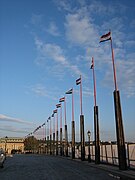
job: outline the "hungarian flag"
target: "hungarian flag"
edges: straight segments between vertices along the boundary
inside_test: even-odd
[[[54,114],[57,113],[57,109],[56,108],[53,112]]]
[[[70,89],[70,90],[65,93],[67,94],[72,94],[73,92],[73,88]]]
[[[61,106],[61,104],[57,104],[56,107],[56,108],[60,108]]]
[[[109,32],[106,34],[101,36],[100,38],[100,42],[102,42],[106,41],[111,40],[111,32]]]
[[[94,62],[92,57],[92,60],[90,69],[93,69],[94,65]]]
[[[79,85],[81,82],[81,77],[76,80],[76,85]]]
[[[60,98],[59,102],[64,102],[65,101],[65,97],[61,97],[63,98]]]
[[[45,124],[44,122],[42,125],[42,128]]]

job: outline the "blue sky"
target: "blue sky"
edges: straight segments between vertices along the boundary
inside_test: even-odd
[[[115,60],[118,85],[118,89],[120,90],[124,129],[125,129],[125,137],[126,141],[135,141],[135,113],[134,109],[135,105],[135,48],[135,14],[135,1],[117,0],[104,1],[100,0],[73,0],[45,0],[47,1],[39,0],[0,0],[0,96],[0,137],[9,136],[16,136],[23,137],[34,130],[38,126],[43,124],[52,113],[60,98],[64,96],[66,91],[73,87],[75,92],[74,96],[75,100],[75,111],[76,137],[79,141],[79,117],[80,113],[79,92],[79,86],[76,86],[75,81],[82,74],[83,100],[83,112],[85,119],[85,132],[91,130],[93,140],[93,108],[94,104],[93,97],[93,92],[92,71],[90,70],[91,58],[94,57],[97,89],[97,102],[99,110],[100,136],[101,140],[116,140],[113,95],[114,88],[111,55],[110,42],[99,43],[100,36],[106,33],[111,29],[113,42]],[[71,96],[66,96],[67,106],[67,121],[69,132],[69,139],[71,136]],[[37,136],[41,138],[43,133],[39,131]],[[63,112],[63,125],[64,123],[64,110]]]

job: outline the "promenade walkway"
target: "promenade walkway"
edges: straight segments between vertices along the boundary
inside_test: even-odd
[[[120,171],[117,167],[106,165],[96,165],[93,163],[88,163],[87,161],[83,161],[83,162],[77,159],[73,160],[70,158],[62,157],[58,156],[36,155],[30,154],[28,155],[15,155],[12,157],[7,157],[4,168],[0,170],[0,179],[5,180],[103,180],[126,179],[124,180],[131,179],[135,179],[135,171],[130,170],[126,171]]]

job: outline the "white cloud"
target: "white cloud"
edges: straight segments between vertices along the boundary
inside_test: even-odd
[[[38,96],[44,97],[48,97],[50,99],[56,100],[56,97],[54,97],[54,92],[50,91],[47,87],[47,90],[46,87],[41,84],[37,84],[33,86],[29,89],[36,94]]]
[[[130,24],[131,29],[132,28],[135,28],[135,19],[133,19]]]
[[[49,26],[47,30],[48,33],[54,36],[60,36],[60,34],[56,25],[54,22],[50,22]]]
[[[24,124],[30,125],[34,125],[34,123],[26,121],[16,118],[11,117],[1,114],[0,115],[0,121],[9,122],[19,123]]]
[[[74,65],[70,63],[68,59],[64,54],[65,53],[63,49],[59,46],[53,43],[54,44],[48,43],[44,43],[40,40],[37,38],[35,38],[35,43],[37,47],[38,52],[40,55],[39,61],[40,60],[41,60],[49,66],[49,64],[54,61],[56,64],[56,65],[60,65],[62,70],[64,67],[66,70],[70,70],[71,73],[77,75],[82,75],[85,79],[86,77],[87,76],[83,73],[81,71],[77,66],[78,65]],[[47,64],[47,61],[50,62]],[[59,71],[58,67],[57,70],[58,71]],[[55,65],[54,63],[53,66],[55,66]],[[37,62],[40,63],[40,61]]]
[[[73,43],[73,44],[82,46],[91,45],[91,46],[95,45],[95,40],[96,42],[98,37],[96,29],[94,28],[94,24],[92,24],[87,16],[82,15],[82,12],[77,12],[79,13],[72,14],[68,14],[66,17],[66,21],[65,25],[66,31],[66,36],[69,42]]]
[[[1,131],[11,132],[16,133],[20,133],[25,134],[30,132],[28,131],[17,128],[11,127],[12,126],[8,127],[8,126],[4,128],[0,128]]]
[[[61,47],[54,43],[45,43],[37,38],[35,38],[35,42],[38,52],[38,58],[37,63],[40,65],[45,64],[46,68],[49,72],[51,70],[60,77],[69,72],[75,75],[83,74],[86,78],[86,75],[82,73],[82,58],[84,67],[91,61],[91,57],[94,56],[96,65],[96,69],[104,74],[104,76],[101,80],[108,88],[113,80],[112,70],[111,57],[110,42],[102,44],[104,45],[99,45],[99,39],[101,35],[108,32],[109,29],[111,29],[112,33],[114,49],[117,68],[118,70],[117,74],[119,87],[124,87],[124,92],[129,96],[134,95],[134,80],[132,76],[134,76],[133,66],[133,62],[134,57],[131,48],[135,45],[133,40],[134,34],[132,33],[126,34],[128,33],[124,32],[125,28],[126,16],[123,15],[127,11],[127,7],[122,4],[116,3],[117,4],[110,3],[105,5],[104,2],[97,1],[93,1],[87,5],[87,1],[77,1],[76,8],[71,1],[61,0],[55,1],[55,2],[60,10],[66,11],[65,16],[65,34],[66,38],[71,46],[80,47],[87,53],[86,57],[80,53],[80,56],[74,57],[76,64],[72,64],[68,57],[64,54],[66,53]],[[49,26],[48,32],[53,35],[58,35],[58,29],[53,21]],[[134,21],[130,22],[129,20],[130,25],[134,26]],[[129,54],[130,58],[125,55]],[[131,73],[127,70],[130,69]],[[130,50],[130,53],[126,51]],[[127,65],[127,61],[129,62]]]
[[[42,21],[43,15],[39,14],[32,14],[31,21],[32,24],[35,25],[39,25]]]
[[[117,77],[118,89],[124,93],[127,97],[131,97],[135,96],[135,79],[134,81],[135,73],[135,62],[131,60],[132,61],[129,61],[117,60],[116,65],[116,71]],[[113,78],[113,74],[112,65],[110,64],[107,69],[106,74],[104,78],[103,83],[105,86],[112,87],[113,83],[114,85]]]
[[[72,10],[71,6],[71,2],[66,0],[54,0],[54,2],[57,6],[59,11],[60,10],[61,12],[61,10],[70,11]]]

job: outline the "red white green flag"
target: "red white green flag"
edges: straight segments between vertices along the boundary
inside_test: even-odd
[[[100,42],[102,42],[106,41],[111,40],[111,32],[109,32],[106,34],[101,36],[100,38]]]

